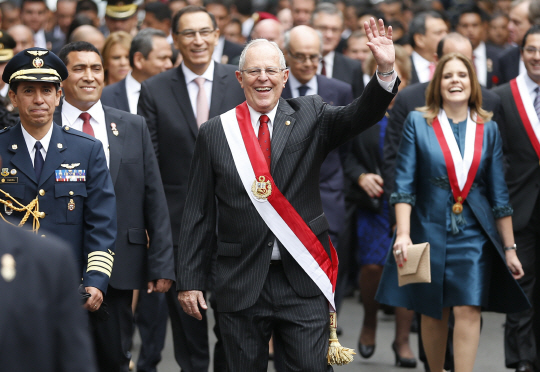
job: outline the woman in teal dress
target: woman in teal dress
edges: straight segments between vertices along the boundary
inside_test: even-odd
[[[450,53],[441,59],[426,92],[426,106],[410,113],[406,120],[396,166],[396,186],[390,202],[395,205],[397,223],[396,236],[392,251],[388,254],[376,300],[389,305],[406,307],[422,314],[421,327],[423,344],[431,371],[440,372],[443,368],[448,328],[448,317],[452,307],[455,318],[454,341],[455,372],[472,372],[479,342],[481,310],[504,312],[521,311],[531,306],[516,281],[524,273],[516,255],[507,187],[504,178],[501,138],[496,123],[491,120],[491,114],[482,109],[481,90],[472,63],[460,53]],[[411,284],[401,287],[397,284],[397,267],[406,264],[408,245],[429,242],[431,246],[431,283]]]

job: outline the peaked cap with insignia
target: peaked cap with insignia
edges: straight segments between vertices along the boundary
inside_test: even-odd
[[[106,16],[113,19],[126,19],[130,18],[137,12],[138,6],[134,4],[134,0],[107,0],[106,12]]]
[[[5,63],[12,59],[14,54],[13,53],[13,49],[15,48],[16,44],[15,40],[4,30],[0,30],[0,63]]]
[[[2,79],[5,83],[10,84],[14,81],[31,81],[59,83],[67,78],[68,72],[66,67],[60,58],[53,53],[46,49],[34,47],[22,51],[18,53],[8,62],[2,75]]]

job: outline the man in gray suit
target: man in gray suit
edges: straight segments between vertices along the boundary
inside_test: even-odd
[[[267,371],[268,342],[272,333],[284,346],[283,369],[315,372],[332,370],[327,361],[329,326],[328,308],[334,304],[331,282],[337,258],[328,238],[328,224],[322,209],[318,180],[320,167],[329,152],[380,120],[393,97],[399,83],[393,68],[395,58],[391,30],[385,35],[382,19],[377,25],[372,18],[371,26],[365,25],[371,47],[378,64],[379,76],[372,79],[361,97],[346,107],[327,106],[319,96],[308,96],[287,100],[280,98],[289,75],[282,52],[276,44],[263,39],[254,40],[243,50],[236,76],[245,94],[246,102],[201,126],[192,163],[186,205],[181,228],[177,273],[178,298],[185,312],[201,320],[200,309],[207,308],[203,295],[211,263],[209,259],[217,240],[216,279],[214,289],[229,371]],[[301,242],[300,236],[308,237],[309,244]],[[317,259],[311,254],[316,249]]]
[[[218,41],[219,31],[214,17],[201,7],[189,6],[179,11],[173,18],[173,34],[176,47],[182,55],[183,61],[179,67],[162,73],[143,82],[138,104],[138,113],[146,118],[156,153],[170,213],[175,258],[178,254],[178,240],[180,233],[180,226],[186,198],[190,163],[195,149],[195,144],[201,123],[234,107],[243,101],[244,96],[234,76],[235,67],[217,63],[212,60],[213,50]],[[175,290],[171,290],[167,295],[174,342],[175,358],[184,372],[208,370],[209,358],[206,316],[203,322],[199,322],[185,314],[178,303]],[[214,357],[214,371],[225,370],[220,366],[224,357],[219,355],[219,340]]]

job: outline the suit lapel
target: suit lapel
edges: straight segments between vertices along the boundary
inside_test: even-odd
[[[53,124],[53,129],[46,157],[40,179],[37,186],[41,186],[55,171],[65,160],[65,156],[61,153],[66,150],[67,146],[63,133],[63,129],[58,126]]]
[[[223,113],[223,110],[221,108],[225,95],[224,93],[227,92],[226,85],[226,81],[227,75],[221,65],[217,63],[214,63],[214,71],[213,82],[209,115],[209,119],[219,115]]]
[[[126,80],[125,78],[117,85],[117,89],[115,89],[116,102],[117,106],[128,112],[130,111],[129,102],[127,96],[126,84]]]
[[[283,89],[281,97],[284,99],[288,99],[292,98],[292,91],[288,80],[286,83],[285,88]]]
[[[29,178],[37,184],[37,181],[34,168],[22,133],[21,124],[19,123],[13,130],[11,136],[10,141],[8,145],[8,150],[14,154],[11,159],[11,163],[14,168],[23,173]]]
[[[171,85],[172,94],[176,99],[178,106],[183,113],[185,118],[187,119],[187,124],[195,138],[197,137],[198,133],[198,129],[196,120],[195,115],[193,111],[186,84],[185,78],[180,65],[177,69],[178,74],[174,76],[172,80],[177,82]],[[215,92],[215,86],[212,91]],[[214,101],[212,97],[212,106]]]
[[[337,93],[335,90],[328,86],[328,81],[329,79],[320,75],[317,75],[316,78],[317,78],[318,90],[317,94],[320,95],[324,102],[325,102],[331,105],[335,105],[335,103],[333,103],[337,101],[336,93]]]
[[[126,122],[122,120],[122,116],[116,114],[104,106],[103,109],[104,109],[106,125],[107,135],[109,143],[109,168],[113,185],[115,185],[119,170],[124,144],[124,140],[127,133]],[[111,123],[115,123],[118,135],[117,137],[112,130]]]
[[[59,106],[57,106],[53,115],[53,119],[54,123],[62,127],[62,113],[63,99],[61,99],[60,102]]]
[[[295,112],[283,98],[280,98],[273,126],[272,142],[271,151],[272,152],[271,173],[273,173],[286,144],[290,134],[295,124],[296,119],[290,116]],[[288,120],[289,125],[285,124]]]

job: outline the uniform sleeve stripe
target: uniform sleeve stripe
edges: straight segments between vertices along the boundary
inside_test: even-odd
[[[106,270],[96,266],[92,265],[87,268],[87,272],[94,271],[98,271],[104,273],[109,277],[111,276],[111,274],[109,270]]]
[[[102,268],[107,270],[111,272],[112,272],[112,266],[103,264],[104,263],[98,262],[89,262],[87,266],[90,267],[95,266],[102,267]]]
[[[93,252],[88,255],[88,259],[95,257],[95,258],[100,257],[105,258],[111,261],[111,263],[114,262],[114,257],[110,254],[106,252],[100,251],[96,251],[94,252]]]
[[[111,261],[104,259],[103,260],[100,256],[99,258],[92,258],[88,260],[88,263],[92,263],[94,262],[98,263],[102,263],[111,267],[112,269],[113,263]]]

